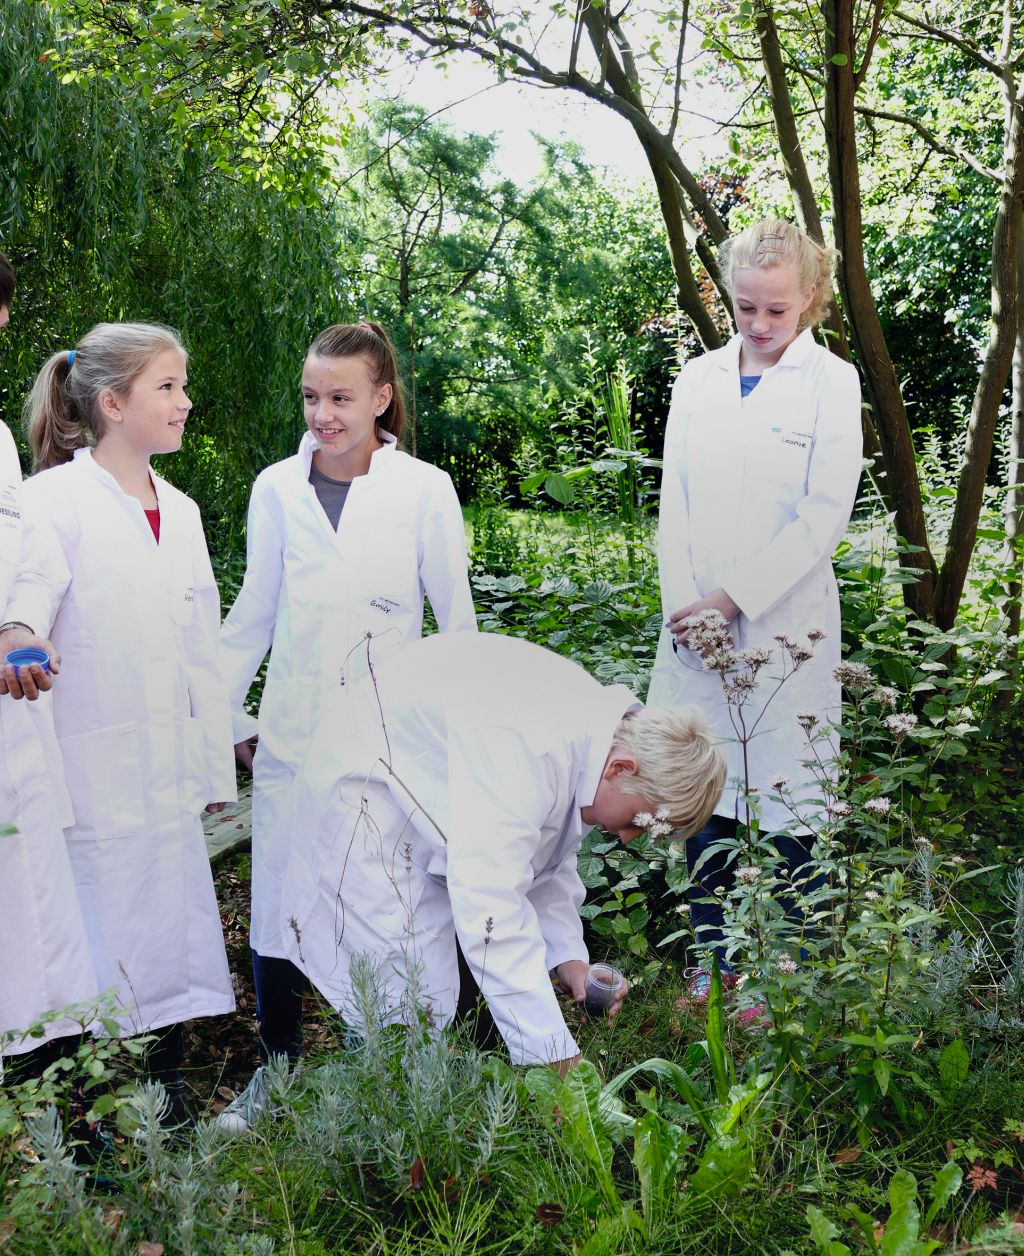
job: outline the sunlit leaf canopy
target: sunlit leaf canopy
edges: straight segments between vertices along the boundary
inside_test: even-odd
[[[251,3],[202,0],[115,6],[93,0],[53,0],[62,23],[52,51],[68,87],[80,76],[106,78],[160,111],[163,122],[227,175],[277,189],[294,205],[332,183],[352,121],[345,99],[397,58],[444,60],[455,74],[466,56],[490,66],[497,77],[580,95],[627,121],[651,166],[650,201],[659,205],[681,320],[710,349],[731,330],[716,251],[730,229],[764,212],[784,212],[842,253],[837,288],[841,311],[829,326],[837,348],[857,359],[866,383],[865,435],[875,488],[895,515],[896,528],[919,555],[924,578],[906,587],[917,614],[951,623],[962,590],[986,483],[1001,475],[994,451],[1006,408],[1017,304],[1013,258],[1019,248],[1022,198],[1020,18],[1007,5],[829,0],[820,8],[758,0],[737,3],[533,5],[386,3],[309,0]],[[954,508],[946,536],[931,536],[925,524],[913,432],[934,425],[952,458],[965,454]],[[727,142],[728,157],[705,161],[689,140],[708,118]],[[723,175],[742,193],[722,198]]]

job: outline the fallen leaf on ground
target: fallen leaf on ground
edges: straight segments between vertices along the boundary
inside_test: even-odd
[[[539,1224],[543,1226],[550,1227],[556,1225],[562,1221],[564,1217],[564,1209],[559,1203],[543,1203],[537,1207],[537,1219]]]

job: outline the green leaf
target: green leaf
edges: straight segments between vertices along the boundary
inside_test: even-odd
[[[941,1054],[939,1062],[939,1075],[942,1088],[948,1097],[952,1097],[963,1085],[969,1074],[970,1062],[968,1054],[961,1039],[956,1039],[948,1044]]]
[[[716,1091],[719,1101],[724,1104],[728,1099],[731,1082],[734,1078],[731,1060],[727,1053],[725,1045],[725,1032],[724,1001],[720,969],[716,959],[713,968],[707,1008],[706,1035],[709,1058]]]
[[[831,63],[838,66],[845,66],[848,62],[849,58],[846,54],[838,53],[834,53],[830,58]]]
[[[950,1160],[932,1179],[931,1202],[926,1212],[923,1225],[927,1231],[940,1211],[959,1190],[963,1179],[962,1171],[956,1162]]]
[[[597,1173],[599,1184],[608,1201],[618,1207],[620,1201],[611,1171],[613,1148],[601,1115],[602,1090],[600,1077],[594,1065],[589,1060],[582,1060],[568,1075],[562,1086],[561,1104],[563,1123],[568,1126],[580,1150]]]
[[[655,1112],[649,1110],[634,1126],[634,1162],[640,1183],[643,1214],[649,1226],[660,1203],[671,1195],[680,1162],[689,1144],[689,1137],[681,1127],[667,1121]]]
[[[816,1245],[821,1256],[849,1256],[850,1250],[847,1246],[837,1241],[839,1233],[837,1226],[818,1208],[813,1205],[808,1205],[806,1215],[812,1240]]]
[[[873,1072],[881,1094],[884,1096],[887,1094],[891,1075],[891,1066],[884,1058],[878,1057],[872,1061]]]
[[[563,505],[568,505],[572,500],[574,491],[572,486],[565,476],[557,472],[552,472],[547,475],[544,482],[545,492],[556,501]]]
[[[735,1136],[721,1136],[711,1141],[704,1150],[696,1170],[689,1178],[689,1189],[697,1194],[714,1198],[735,1196],[746,1186],[750,1178],[753,1162],[749,1141],[743,1132]]]
[[[647,1072],[668,1082],[679,1096],[689,1107],[707,1135],[713,1139],[716,1134],[716,1129],[708,1114],[707,1102],[688,1073],[676,1063],[661,1058],[653,1057],[621,1072],[604,1087],[603,1095],[615,1095],[634,1076],[642,1072]]]
[[[520,490],[524,496],[530,495],[537,491],[545,481],[548,472],[543,469],[533,473],[520,482]]]

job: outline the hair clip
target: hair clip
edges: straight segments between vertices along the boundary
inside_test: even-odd
[[[77,354],[77,349],[73,348],[68,351],[68,366],[69,370],[73,365]]]

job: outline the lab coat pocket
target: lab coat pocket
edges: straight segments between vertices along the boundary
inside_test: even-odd
[[[195,591],[193,585],[176,585],[171,591],[171,615],[175,623],[186,628],[192,624],[194,616],[194,609]]]
[[[73,838],[110,839],[134,835],[142,830],[145,820],[145,809],[142,791],[142,766],[138,724],[131,722],[67,736],[59,740],[68,789],[72,802],[76,823],[71,832]]]
[[[310,740],[312,731],[314,685],[318,682],[315,676],[279,676],[267,681],[259,713],[259,738],[261,750],[281,762],[297,765],[303,757]]]
[[[770,433],[765,450],[764,472],[767,479],[784,485],[804,487],[806,481],[812,439],[809,433],[783,427]]]

